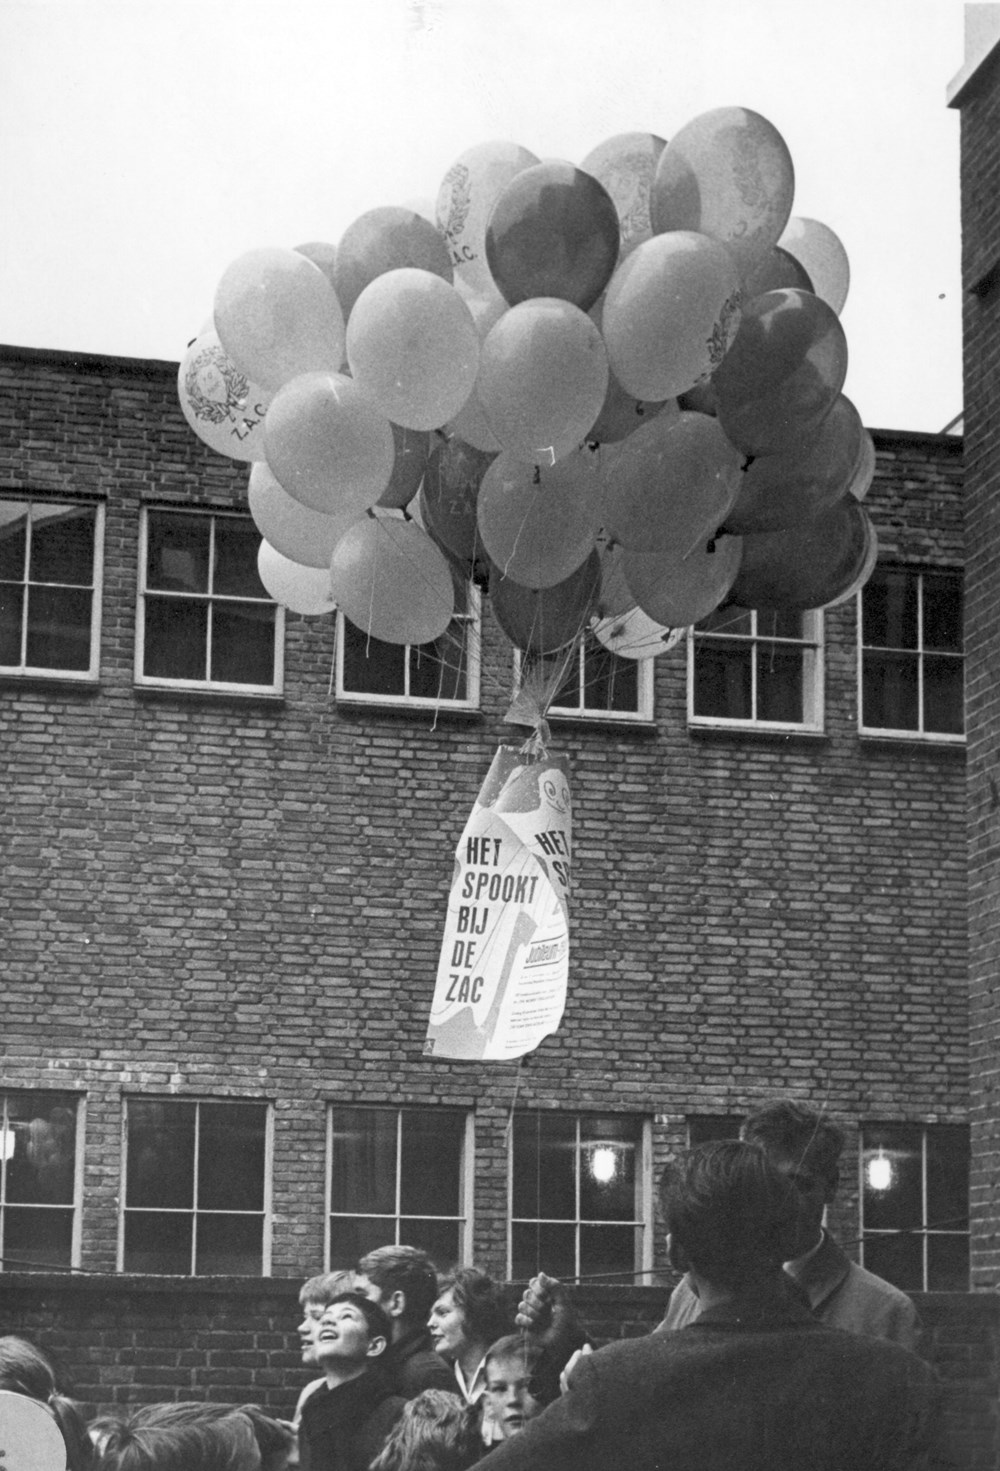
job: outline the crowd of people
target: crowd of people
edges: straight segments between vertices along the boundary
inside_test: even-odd
[[[650,1334],[595,1348],[576,1312],[570,1286],[542,1273],[530,1281],[510,1322],[497,1283],[473,1266],[439,1277],[427,1253],[405,1245],[384,1246],[361,1258],[353,1271],[312,1276],[300,1289],[302,1363],[315,1374],[302,1390],[291,1421],[276,1420],[255,1406],[184,1403],[142,1405],[88,1423],[59,1390],[45,1353],[21,1337],[0,1338],[0,1390],[34,1398],[57,1421],[66,1446],[65,1471],[282,1471],[297,1463],[301,1471],[462,1471],[485,1460],[496,1471],[813,1471],[918,1471],[936,1463],[938,1384],[932,1369],[915,1353],[920,1325],[909,1297],[850,1260],[825,1229],[825,1211],[836,1193],[843,1134],[831,1121],[798,1103],[777,1101],[750,1114],[739,1139],[702,1144],[666,1166],[659,1188],[669,1259],[681,1276],[662,1323]]]

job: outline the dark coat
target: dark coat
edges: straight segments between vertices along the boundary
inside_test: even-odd
[[[580,1360],[570,1375],[570,1389],[518,1435],[491,1452],[488,1471],[713,1471],[915,1471],[922,1466],[936,1426],[937,1382],[931,1367],[898,1345],[824,1327],[785,1292],[747,1293],[703,1312],[697,1322],[682,1330],[611,1344]]]
[[[457,1389],[453,1369],[432,1346],[429,1332],[424,1328],[417,1328],[410,1331],[390,1345],[380,1360],[381,1366],[391,1381],[394,1392],[407,1400],[414,1398],[424,1390],[430,1388],[446,1390],[457,1394]]]
[[[368,1471],[371,1462],[381,1449],[389,1432],[400,1416],[405,1400],[392,1393],[391,1383],[381,1370],[373,1366],[357,1378],[335,1387],[322,1386],[309,1396],[302,1408],[299,1430],[299,1460],[301,1471]]]

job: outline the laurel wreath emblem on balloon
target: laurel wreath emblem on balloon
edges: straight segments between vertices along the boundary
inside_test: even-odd
[[[237,370],[220,349],[209,346],[196,355],[188,366],[184,381],[189,404],[197,416],[214,424],[220,424],[246,405],[250,387],[248,378]]]

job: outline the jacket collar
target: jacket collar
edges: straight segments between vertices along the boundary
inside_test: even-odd
[[[724,1301],[704,1309],[690,1327],[724,1327],[755,1330],[794,1326],[816,1326],[813,1314],[794,1286],[778,1283],[738,1290]]]
[[[807,1296],[814,1312],[840,1287],[850,1271],[851,1261],[824,1228],[822,1242],[819,1248],[800,1262],[787,1264],[785,1270]]]

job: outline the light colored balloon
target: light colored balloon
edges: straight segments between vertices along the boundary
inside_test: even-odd
[[[576,450],[586,438],[601,409],[607,389],[608,363],[602,337],[587,314],[563,299],[549,297],[525,301],[503,315],[488,334],[483,345],[476,393],[488,423],[506,453],[533,463],[551,465]]]
[[[836,233],[822,222],[806,217],[792,216],[779,240],[779,245],[800,263],[811,279],[813,291],[830,305],[834,312],[839,315],[846,301],[850,283],[850,265],[846,250]]]
[[[709,376],[723,360],[740,327],[742,291],[736,265],[728,249],[706,235],[682,230],[657,235],[637,247],[619,266],[608,287],[603,310],[602,329],[612,372],[625,389],[638,399],[655,402],[675,397]]]
[[[650,213],[650,194],[658,160],[665,146],[665,140],[651,133],[632,132],[613,135],[588,152],[579,167],[599,181],[611,196],[619,218],[620,235],[619,260],[652,235]]]
[[[307,616],[318,616],[334,611],[336,605],[332,597],[329,567],[318,568],[297,563],[284,556],[265,540],[261,544],[258,553],[258,573],[265,588],[274,601],[293,612]]]
[[[445,240],[452,264],[458,274],[481,289],[495,291],[496,287],[486,259],[485,240],[486,228],[495,203],[507,185],[517,174],[540,161],[535,154],[513,142],[494,140],[478,144],[464,151],[449,168],[440,185],[436,203],[436,218]]]
[[[624,547],[609,537],[603,527],[596,537],[596,547],[599,556],[601,577],[595,616],[601,621],[623,616],[635,607],[635,598],[627,584],[624,574]]]
[[[457,415],[472,392],[479,366],[480,345],[472,315],[453,286],[430,272],[409,267],[381,274],[361,293],[351,313],[347,334],[348,363],[356,383],[392,422],[413,429],[436,429]]]
[[[655,657],[674,648],[683,638],[687,631],[685,627],[667,627],[653,620],[638,607],[633,607],[623,614],[594,620],[590,629],[601,645],[616,655],[638,661]]]
[[[382,416],[354,381],[341,374],[310,373],[292,380],[274,397],[266,422],[267,464],[286,492],[308,508],[334,516],[359,515],[378,500],[390,482],[395,458],[393,435],[388,418]]]
[[[487,420],[474,387],[459,413],[445,427],[449,435],[453,435],[479,450],[497,453],[501,447]],[[454,286],[471,311],[481,345],[493,326],[510,307],[496,289],[481,290],[470,285],[457,273]]]
[[[318,266],[335,290],[334,275],[337,251],[335,244],[317,241],[302,244],[294,247],[297,252],[305,256]]]
[[[453,272],[444,240],[436,227],[418,213],[401,206],[382,206],[365,212],[347,227],[338,245],[334,276],[335,289],[347,321],[358,298],[366,287],[381,274],[398,269],[414,268],[433,273],[451,285]]]
[[[240,370],[252,380],[273,392],[299,374],[322,370],[338,371],[344,359],[344,318],[338,298],[322,269],[299,251],[274,247],[249,251],[230,264],[220,280],[215,296],[214,323],[224,350]]]
[[[249,477],[248,503],[251,516],[262,537],[284,556],[294,562],[328,571],[333,549],[350,526],[365,511],[350,507],[340,516],[326,515],[308,508],[287,494],[264,462],[254,464]]]
[[[638,605],[650,618],[666,627],[675,628],[697,623],[720,605],[729,592],[739,570],[743,539],[727,535],[718,537],[713,543],[702,543],[687,556],[627,551],[623,560],[626,579]]]
[[[215,331],[209,330],[200,335],[188,348],[180,364],[178,375],[178,396],[185,418],[199,438],[217,452],[240,461],[264,460],[264,420],[272,395],[247,378],[226,354]]]
[[[488,555],[505,576],[528,588],[550,587],[564,580],[585,560],[594,547],[603,483],[595,454],[584,446],[552,467],[533,466],[503,454],[493,461],[483,476],[477,500],[477,519],[480,537]]]
[[[361,631],[388,643],[417,645],[433,641],[446,631],[454,612],[454,585],[451,571],[442,552],[416,522],[388,512],[375,512],[356,523],[337,544],[331,562],[331,589],[339,609]]]

